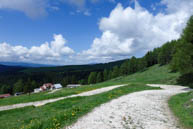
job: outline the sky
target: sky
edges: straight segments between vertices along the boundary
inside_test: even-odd
[[[44,64],[62,65],[79,64],[102,63],[129,58],[132,56],[141,57],[148,51],[160,46],[169,41],[174,40],[179,38],[190,16],[193,15],[193,0],[53,0],[0,0],[0,62],[22,62]]]

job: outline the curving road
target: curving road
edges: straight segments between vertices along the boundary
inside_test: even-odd
[[[45,100],[32,102],[24,103],[17,104],[5,106],[0,106],[0,111],[9,110],[13,109],[20,108],[28,106],[42,106],[48,103],[52,103],[63,99],[75,97],[82,96],[89,96],[93,95],[98,94],[109,91],[122,86],[126,86],[126,84],[122,84],[124,85],[118,85],[112,86],[101,88],[94,90],[89,91],[74,95],[72,95],[64,97],[60,97],[58,98]]]
[[[160,90],[149,90],[138,92],[132,93],[121,97],[104,104],[99,107],[95,108],[91,113],[89,113],[81,118],[74,124],[71,126],[65,128],[69,129],[178,129],[182,128],[178,125],[177,121],[170,111],[168,107],[168,103],[167,102],[170,97],[174,95],[179,93],[186,92],[190,89],[185,88],[187,87],[178,86],[162,85],[148,84],[148,86],[159,87],[164,88]]]

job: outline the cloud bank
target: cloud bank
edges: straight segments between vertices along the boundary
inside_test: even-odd
[[[29,48],[22,46],[12,46],[9,44],[5,42],[0,44],[0,61],[8,61],[15,62],[13,61],[20,62],[24,62],[43,63],[43,64],[50,63],[54,63],[54,62],[58,64],[61,62],[61,63],[66,63],[64,59],[65,59],[66,56],[73,55],[74,53],[74,51],[66,45],[66,41],[63,37],[63,36],[59,34],[60,35],[54,35],[54,40],[49,43],[50,42],[46,42],[42,44],[39,46],[33,46],[30,48]],[[60,61],[64,61],[62,62]]]

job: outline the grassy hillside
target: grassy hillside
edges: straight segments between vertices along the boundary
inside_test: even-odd
[[[65,88],[60,91],[56,92],[53,94],[47,94],[46,92],[42,93],[35,94],[28,96],[30,95],[25,95],[14,97],[4,99],[0,100],[0,106],[5,105],[15,104],[20,103],[31,102],[40,100],[44,100],[54,98],[76,94],[87,91],[92,90],[103,87],[108,86],[110,86],[120,84],[136,83],[143,84],[153,83],[162,84],[175,84],[177,79],[179,75],[178,73],[171,73],[169,69],[169,66],[162,66],[156,65],[154,66],[149,68],[142,72],[140,72],[130,75],[117,78],[104,82],[100,83],[90,86],[90,85],[77,88],[73,89],[69,89]]]
[[[149,68],[144,71],[135,73],[135,74],[130,75],[126,76],[124,76],[110,80],[110,81],[104,83],[114,84],[112,83],[122,83],[120,84],[127,83],[142,83],[146,84],[150,83],[159,84],[176,84],[176,79],[181,75],[178,73],[171,72],[170,68],[169,70],[169,65],[162,66],[158,65],[155,65]]]

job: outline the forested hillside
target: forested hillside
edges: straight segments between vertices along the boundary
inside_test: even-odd
[[[72,84],[76,83],[87,84],[87,80],[90,73],[94,71],[97,72],[101,72],[105,69],[111,70],[114,66],[119,66],[126,60],[122,60],[118,61],[102,64],[84,65],[75,65],[67,66],[49,67],[33,68],[25,67],[7,66],[3,66],[5,65],[0,66],[0,92],[2,93],[6,93],[25,92],[29,92],[33,90],[35,88],[39,87],[44,83],[49,83],[47,82],[56,83],[61,83],[64,87],[68,84]]]

